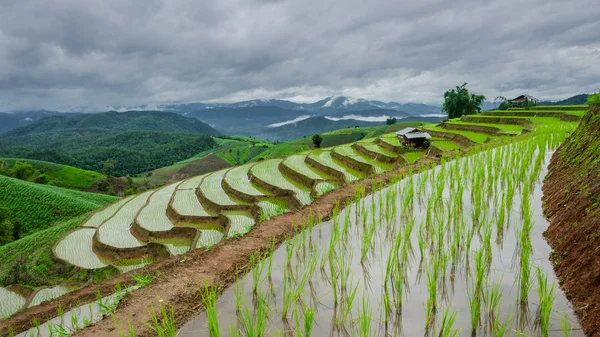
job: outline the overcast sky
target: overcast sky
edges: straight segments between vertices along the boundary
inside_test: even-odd
[[[0,111],[23,109],[67,109],[71,107],[103,107],[198,101],[226,102],[260,98],[278,98],[306,102],[332,95],[343,95],[388,101],[440,103],[445,89],[468,82],[470,90],[485,94],[490,100],[499,95],[510,96],[527,93],[543,99],[561,99],[571,95],[600,89],[600,7],[596,0],[522,0],[474,1],[420,0],[416,1],[314,0],[201,0],[26,0],[2,0],[0,4]]]

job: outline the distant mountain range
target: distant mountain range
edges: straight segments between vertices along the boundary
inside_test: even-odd
[[[231,135],[244,135],[276,140],[291,139],[290,136],[282,138],[285,133],[279,127],[290,129],[289,125],[294,125],[298,133],[307,134],[317,132],[307,126],[317,124],[309,118],[324,117],[328,126],[360,125],[382,123],[388,117],[403,119],[430,121],[438,121],[445,117],[441,113],[441,106],[413,103],[386,102],[343,96],[332,96],[312,103],[298,103],[286,100],[268,99],[258,99],[233,103],[189,103],[154,105],[143,105],[131,107],[112,107],[106,110],[122,111],[161,111],[170,112],[200,120],[223,133]],[[0,113],[0,134],[42,118],[63,113],[55,111],[40,110],[5,113]],[[544,104],[583,104],[588,95],[582,94],[557,102],[544,102]],[[498,103],[484,102],[482,109],[487,110],[498,107]],[[76,114],[86,112],[85,108],[78,110],[74,107],[69,113]],[[301,120],[306,122],[297,125]]]
[[[244,108],[269,107],[276,107],[287,110],[292,110],[309,111],[318,114],[322,114],[379,109],[384,109],[404,111],[410,114],[429,114],[440,113],[441,106],[424,104],[387,102],[342,96],[331,96],[313,103],[298,103],[285,100],[267,99],[261,99],[231,103],[217,103],[213,104],[201,103],[169,104],[158,106],[162,110],[184,112],[189,112],[208,109],[223,108],[235,109]]]

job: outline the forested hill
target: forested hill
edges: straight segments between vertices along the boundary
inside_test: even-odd
[[[211,135],[220,134],[215,129],[198,120],[167,112],[136,111],[124,113],[110,112],[95,114],[47,117],[0,135],[0,157],[36,159],[69,165],[89,170],[100,171],[107,168],[106,162],[111,161],[107,173],[119,176],[143,172],[171,164],[217,146]]]
[[[68,115],[67,116],[57,115],[41,119],[32,123],[7,132],[1,136],[10,137],[29,136],[51,132],[60,138],[62,132],[79,133],[109,132],[114,133],[122,131],[138,130],[178,132],[190,134],[208,134],[215,135],[220,133],[209,125],[199,120],[192,118],[188,118],[174,113],[155,111],[139,111],[119,112],[112,111],[103,113]]]

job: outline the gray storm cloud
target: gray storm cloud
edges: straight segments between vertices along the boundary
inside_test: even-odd
[[[469,81],[469,87],[492,98],[498,95],[511,96],[526,92],[543,99],[561,99],[573,94],[600,90],[600,8],[594,0],[553,1],[548,0],[456,1],[433,0],[417,1],[308,0],[298,1],[220,1],[116,0],[94,1],[70,0],[53,1],[37,0],[22,1],[6,0],[0,6],[0,109],[68,109],[72,107],[102,107],[194,101],[224,102],[258,98],[279,98],[308,101],[338,94],[390,101],[440,103],[444,90]]]

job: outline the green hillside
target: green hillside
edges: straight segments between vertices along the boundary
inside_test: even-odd
[[[172,164],[190,157],[219,145],[209,136],[219,133],[201,121],[171,113],[146,111],[121,113],[113,112],[90,114],[48,117],[0,135],[0,156],[12,158],[25,158],[60,163],[87,170],[101,171],[106,160],[113,159],[116,163],[111,174],[119,176],[136,174]]]
[[[19,223],[20,227],[17,232],[18,237],[22,237],[50,227],[57,223],[68,220],[106,205],[118,199],[112,196],[77,191],[51,186],[32,183],[0,175],[0,207],[8,209],[10,223]]]
[[[70,166],[50,162],[27,159],[7,158],[0,158],[0,162],[6,162],[6,170],[10,170],[18,160],[28,163],[36,170],[47,177],[47,184],[60,187],[78,189],[86,189],[90,187],[105,175],[99,173],[94,171],[85,170]]]
[[[226,167],[240,165],[249,161],[274,146],[274,144],[264,140],[242,136],[226,137],[212,137],[217,146],[196,154],[191,157],[175,163],[138,176],[135,180],[139,182],[145,179],[150,186],[159,186],[171,181],[179,180],[208,172],[216,171]]]

